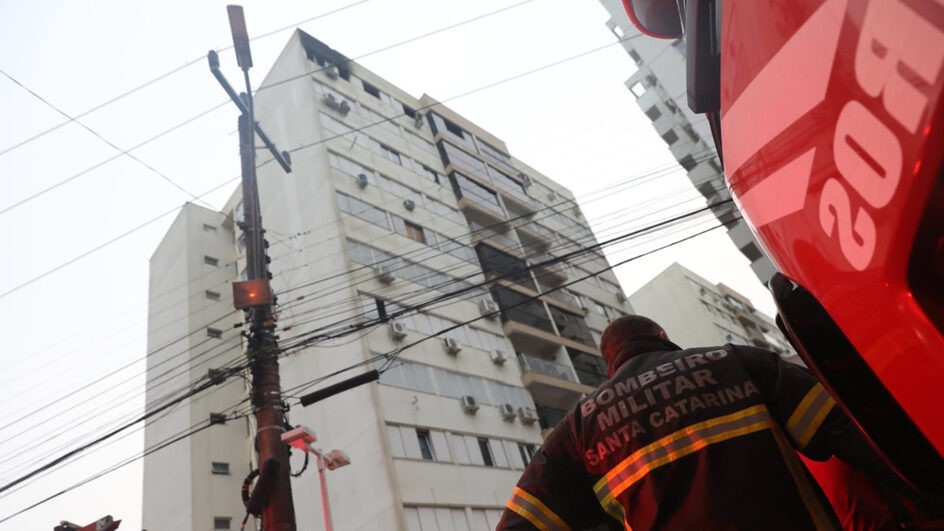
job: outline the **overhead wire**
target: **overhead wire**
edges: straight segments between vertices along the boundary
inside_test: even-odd
[[[0,493],[21,482],[49,468],[51,464],[55,464],[63,461],[65,457],[74,455],[82,450],[99,443],[103,440],[127,428],[128,424],[96,440],[91,442],[79,449],[74,450],[46,465],[34,471],[3,487],[0,487]],[[642,256],[647,255],[670,246],[695,237],[709,231],[724,225],[720,225],[705,230],[654,250],[648,252],[642,255],[635,256],[616,264],[611,265],[604,269],[574,280],[552,289],[557,290],[575,283],[600,274],[605,270],[611,269]],[[373,358],[374,360],[384,357],[388,359],[392,359],[399,355],[404,350],[430,338],[440,335],[468,323],[460,323],[455,326],[446,328],[433,335],[415,342],[407,346],[397,349],[393,354],[389,353],[381,356],[377,356]],[[197,392],[204,390],[208,387],[206,384],[184,395],[167,406],[175,404],[182,400],[187,399]],[[304,391],[304,386],[298,387],[286,391],[287,394]],[[338,333],[333,337],[338,337],[353,333],[349,330]],[[334,374],[338,374],[357,366],[363,366],[363,362],[355,365]],[[282,348],[283,353],[287,350],[296,348],[302,345],[297,345],[292,347]],[[150,416],[162,410],[155,410],[145,415]],[[317,383],[332,375],[329,375],[312,382]],[[473,322],[484,317],[478,317],[467,322]],[[140,423],[145,417],[135,420]],[[416,306],[410,310],[416,311]],[[235,370],[229,374],[233,374],[238,371]],[[537,295],[531,299],[536,298],[541,295]]]
[[[71,116],[32,89],[28,87],[5,71],[0,69],[1,74],[15,84],[33,96],[44,104],[91,134],[106,144],[163,179],[195,200],[201,202],[201,199],[165,174],[128,151],[118,146],[98,132],[86,124]]]
[[[351,59],[351,61],[381,52],[437,34],[508,10],[508,9],[529,3],[535,0],[526,0],[511,6],[497,10],[412,38],[391,45],[385,46]],[[0,215],[5,213],[39,197],[71,181],[121,157],[121,153],[75,174],[10,205],[0,209]],[[128,152],[134,151],[162,137],[179,128],[228,105],[231,101],[225,100],[210,108],[197,114],[170,128],[150,138],[127,149]],[[75,116],[80,118],[137,91],[170,74],[160,76],[143,85],[90,110]],[[70,123],[68,121],[3,151],[0,156],[7,152]],[[262,91],[269,87],[274,86],[305,77],[324,69],[316,69],[299,76],[280,81],[274,84],[261,87],[255,92]],[[344,9],[358,5],[370,0],[362,0],[328,13],[323,16],[336,13]],[[206,60],[204,56],[189,62],[170,73],[173,73],[202,60]],[[315,19],[319,16],[302,22],[304,23]],[[224,50],[233,47],[229,46],[220,50]],[[283,28],[275,32],[283,31],[287,28]],[[270,32],[267,36],[275,33]]]
[[[443,301],[453,297],[462,291],[458,292],[454,292],[436,297],[431,300],[424,303],[420,305],[414,305],[409,308],[410,311],[417,311],[418,309],[428,305]],[[285,350],[297,349],[299,347],[312,342],[308,340],[304,340],[306,341],[298,342],[296,340],[296,344],[285,347]],[[622,236],[599,244],[600,246],[612,244],[614,240],[615,242],[626,237]],[[341,335],[345,335],[350,332],[349,331],[335,332],[332,337],[340,337]],[[159,411],[164,408],[159,408],[161,409],[154,410],[147,414],[153,414],[154,411]],[[586,252],[584,251],[578,251],[574,253],[569,254],[574,255],[579,252]],[[187,393],[184,397],[192,395],[192,390],[191,393]],[[641,232],[647,232],[652,229],[648,229]],[[4,492],[0,488],[0,493]],[[175,403],[179,400],[176,400],[172,403]],[[559,287],[553,289],[560,289]],[[583,278],[589,278],[588,276]],[[243,370],[246,367],[242,367]],[[396,312],[393,313],[396,315]]]
[[[177,73],[195,64],[206,60],[206,54],[190,60],[181,65],[151,79],[103,102],[77,114],[74,118],[64,121],[8,147],[0,150],[0,157],[30,143],[67,125],[73,121],[84,117],[113,104],[135,93]],[[250,38],[250,42],[265,38],[298,26],[345,10],[370,1],[371,0],[360,0],[339,8],[281,28]],[[233,48],[233,44],[220,48],[216,48],[217,53]],[[221,105],[207,112],[214,110]]]
[[[161,375],[158,376],[164,376],[162,375],[167,374],[171,372],[172,371],[167,371]],[[159,384],[159,382],[158,382],[153,385]],[[477,267],[476,269],[476,274],[477,272]],[[194,356],[195,359],[197,356]],[[150,369],[153,370],[153,369],[154,368]],[[173,369],[174,368],[170,369],[173,370]],[[172,375],[171,377],[173,377]],[[0,443],[2,443],[1,441]],[[473,274],[473,276],[474,276],[474,275]],[[214,322],[215,322],[215,321],[214,320]],[[211,324],[212,324],[212,323],[211,322]],[[199,329],[198,328],[198,330],[199,330]],[[199,355],[198,354],[198,356],[199,356]],[[165,361],[166,361],[166,360],[165,359]],[[127,380],[126,379],[126,381],[127,381]]]

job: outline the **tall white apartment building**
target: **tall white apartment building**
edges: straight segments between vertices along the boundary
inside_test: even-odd
[[[600,0],[611,16],[606,25],[620,40],[623,47],[637,65],[637,71],[628,78],[625,84],[636,98],[636,102],[651,121],[653,126],[696,188],[710,204],[732,198],[723,180],[722,168],[707,121],[704,116],[692,112],[687,103],[685,48],[684,40],[655,39],[641,34],[630,21],[620,0]],[[740,219],[734,203],[727,203],[713,210],[718,220],[726,226],[728,235],[738,249],[750,260],[752,270],[765,285],[775,271],[774,266],[754,237],[746,223]]]
[[[512,156],[503,141],[427,96],[415,98],[300,30],[287,45],[256,94],[256,117],[278,147],[292,151],[293,173],[286,174],[260,154],[258,181],[277,306],[277,330],[285,352],[280,364],[290,424],[308,426],[319,436],[317,447],[344,450],[353,464],[327,473],[329,501],[336,530],[481,531],[493,529],[519,475],[542,440],[542,432],[557,423],[565,411],[606,376],[596,344],[608,320],[632,310],[570,192]],[[187,204],[151,259],[148,404],[214,377],[209,371],[242,362],[240,314],[232,310],[231,282],[244,277],[245,260],[240,229],[242,195],[237,189],[222,213]],[[251,468],[253,426],[237,415],[248,412],[245,381],[233,378],[151,420],[146,429],[146,444],[150,448],[210,419],[225,420],[144,458],[144,528],[152,530],[238,529],[244,513],[238,489]],[[292,481],[299,530],[323,528],[318,473],[311,467]],[[297,405],[298,396],[373,367],[383,370],[380,380],[303,408]],[[437,298],[445,299],[360,331],[356,327]],[[293,473],[303,468],[303,458],[292,455]],[[322,334],[354,331],[328,341]],[[329,380],[318,379],[351,368]]]
[[[728,343],[756,346],[777,352],[785,359],[798,363],[798,358],[790,345],[771,318],[754,308],[748,298],[723,284],[714,284],[675,262],[629,296],[629,300],[636,313],[649,317],[661,324],[673,342],[684,348],[721,345]]]

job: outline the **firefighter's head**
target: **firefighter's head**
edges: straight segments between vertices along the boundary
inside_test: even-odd
[[[625,346],[631,341],[641,339],[652,339],[668,341],[668,335],[660,325],[651,319],[640,315],[626,315],[613,320],[603,332],[600,342],[600,350],[607,364],[608,377],[612,377],[621,364],[629,358],[625,354]]]

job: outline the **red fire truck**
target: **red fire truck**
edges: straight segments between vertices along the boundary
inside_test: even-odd
[[[944,382],[944,222],[942,74],[944,59],[944,0],[622,0],[628,14],[638,29],[651,36],[685,40],[689,104],[695,112],[705,113],[722,156],[726,181],[744,216],[779,271],[769,284],[779,309],[778,320],[804,360],[901,476],[926,493],[944,494],[944,394],[939,386]]]

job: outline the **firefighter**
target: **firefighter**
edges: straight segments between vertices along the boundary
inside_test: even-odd
[[[834,455],[871,475],[885,474],[877,457],[825,390],[805,368],[782,361],[778,354],[757,348],[731,345],[684,350],[670,341],[662,326],[645,317],[632,315],[615,319],[603,333],[600,346],[610,378],[571,410],[548,437],[516,485],[497,530],[539,529],[544,530],[622,529],[773,530],[839,529],[834,513],[796,455],[796,450],[812,460],[824,460]]]

